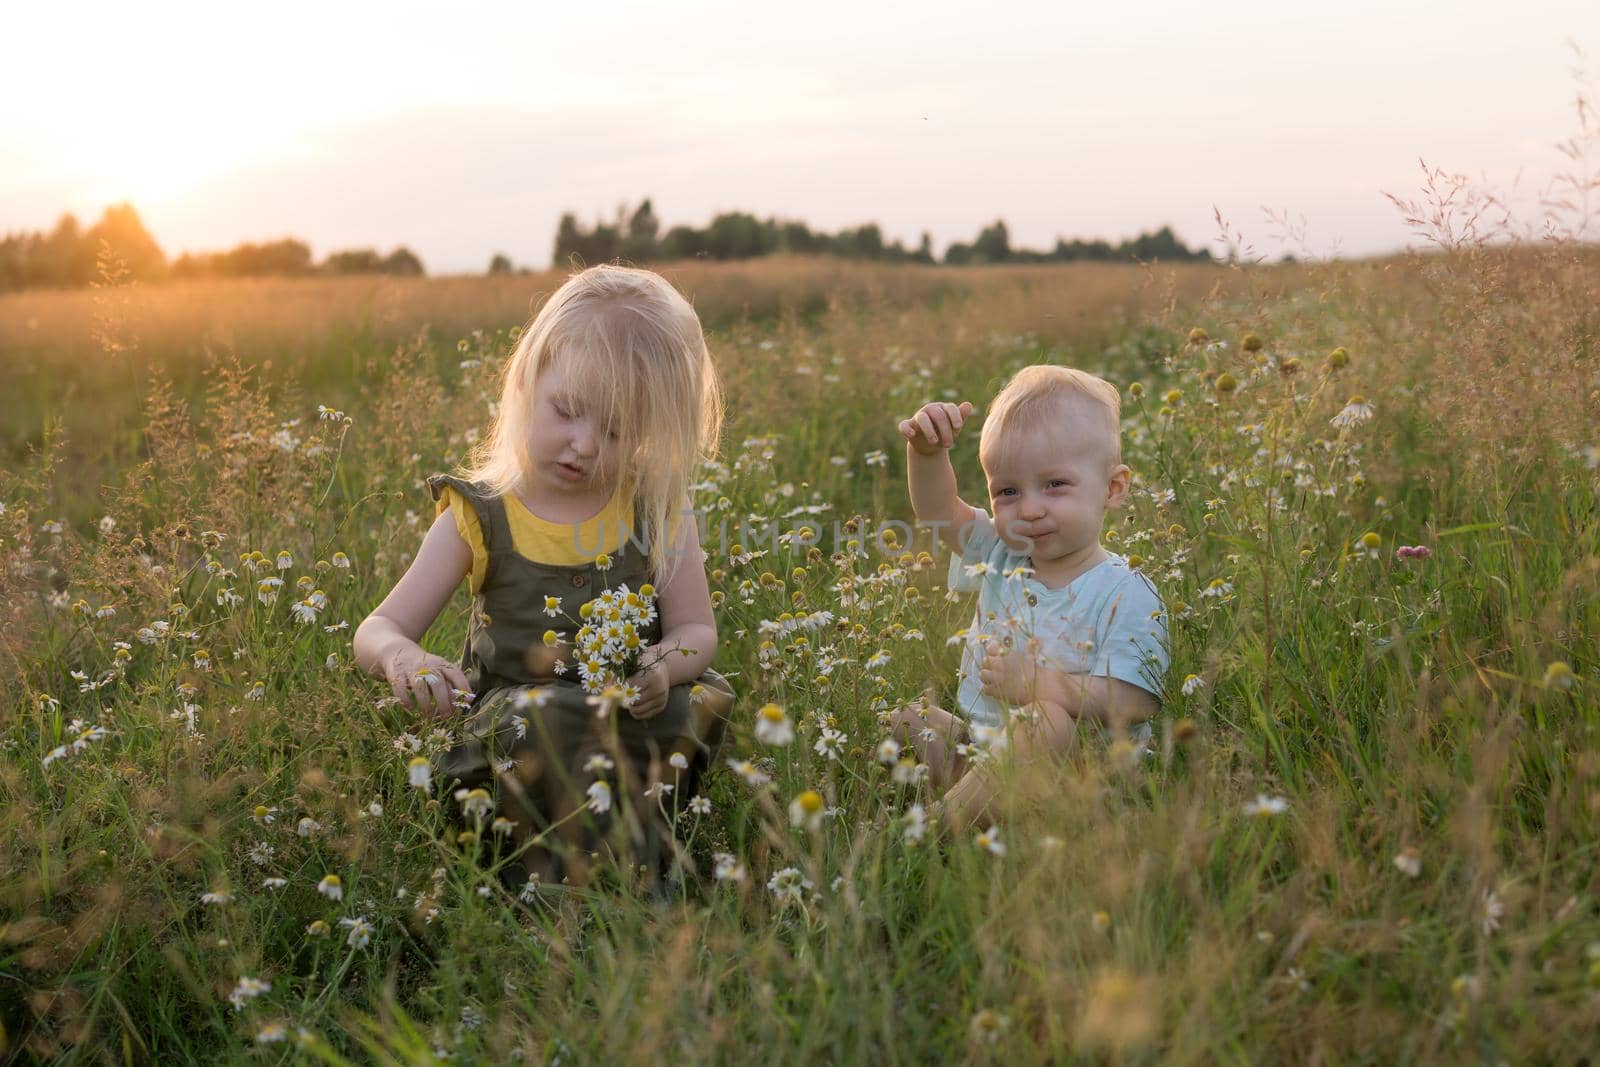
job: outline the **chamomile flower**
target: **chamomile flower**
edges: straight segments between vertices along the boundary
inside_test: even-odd
[[[796,796],[790,804],[788,810],[791,825],[813,831],[820,828],[825,809],[824,800],[816,790],[805,790]]]
[[[795,736],[793,727],[783,708],[774,703],[767,703],[756,714],[755,735],[756,739],[765,744],[777,746],[788,745],[793,741]]]
[[[1349,398],[1345,406],[1330,420],[1330,424],[1336,428],[1343,429],[1357,426],[1369,420],[1374,415],[1374,407],[1360,395],[1356,395]]]
[[[848,734],[825,726],[813,747],[817,754],[831,760],[839,760],[844,745],[848,742]]]
[[[998,827],[991,827],[977,834],[975,841],[977,847],[998,857],[1005,855],[1005,845],[1000,839]]]
[[[341,918],[338,924],[348,930],[346,944],[350,947],[359,949],[367,947],[370,942],[374,929],[371,923],[363,916]]]
[[[417,757],[411,757],[410,763],[406,763],[406,784],[411,785],[411,789],[420,789],[425,793],[432,789],[434,766],[421,755]]]
[[[464,815],[473,820],[480,820],[488,815],[492,811],[493,802],[487,790],[480,787],[469,790],[457,790],[456,799],[460,804]]]
[[[802,902],[804,893],[815,887],[811,880],[807,879],[798,868],[790,866],[777,871],[768,881],[767,888],[782,905]]]
[[[752,788],[759,788],[766,785],[772,780],[749,760],[738,760],[730,758],[727,762],[731,769],[737,774]]]
[[[926,811],[921,803],[914,803],[907,809],[903,831],[903,840],[908,845],[914,845],[924,840],[927,830]]]
[[[590,784],[586,792],[587,798],[586,807],[595,814],[606,814],[612,807],[612,791],[610,785],[601,779]]]
[[[317,885],[317,891],[332,900],[339,901],[343,898],[343,887],[341,878],[336,874],[330,874],[324,876]]]
[[[743,882],[748,875],[742,862],[733,854],[725,852],[719,852],[714,857],[714,876],[717,881],[728,882]]]
[[[989,1008],[979,1010],[973,1016],[969,1025],[969,1034],[975,1043],[992,1045],[998,1043],[1011,1025],[1008,1017]]]
[[[270,982],[252,977],[241,976],[228,998],[236,1011],[241,1011],[249,1001],[260,995],[270,992],[272,988]]]
[[[1264,818],[1272,817],[1286,812],[1289,806],[1287,799],[1279,796],[1270,796],[1263,793],[1257,795],[1253,800],[1244,804],[1243,809],[1244,813],[1249,816]]]

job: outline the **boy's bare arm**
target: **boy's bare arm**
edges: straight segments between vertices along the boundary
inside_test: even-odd
[[[900,421],[898,429],[907,440],[907,465],[909,494],[918,522],[958,530],[965,527],[975,516],[975,509],[961,500],[949,453],[973,408],[969,402],[957,404],[935,402],[924,405],[913,417]]]
[[[1153,694],[1139,686],[1108,676],[1058,671],[1041,665],[1035,653],[991,642],[986,646],[979,672],[983,691],[997,699],[1015,706],[1035,704],[1043,705],[1075,720],[1087,716],[1107,725],[1124,727],[1147,720],[1159,712],[1161,703]]]
[[[1156,696],[1140,686],[1106,676],[1063,672],[1041,667],[1038,671],[1038,690],[1040,703],[1077,719],[1087,717],[1108,726],[1124,728],[1149,720],[1160,711],[1161,705]]]

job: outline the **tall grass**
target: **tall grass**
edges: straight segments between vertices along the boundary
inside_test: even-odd
[[[262,285],[206,290],[207,315],[227,299],[265,304],[251,358],[211,363],[194,393],[181,292],[163,290],[142,313],[109,317],[101,336],[138,336],[138,373],[103,357],[99,373],[139,384],[138,446],[96,493],[58,437],[0,479],[0,656],[12,679],[0,724],[0,1011],[8,1053],[31,1059],[626,1062],[811,1061],[1574,1060],[1589,1053],[1600,1015],[1600,745],[1600,520],[1596,516],[1600,374],[1593,345],[1599,262],[1574,244],[1500,248],[1468,243],[1388,263],[1174,272],[1088,268],[962,274],[877,270],[827,280],[813,264],[710,270],[684,282],[712,320],[734,419],[723,461],[705,470],[697,502],[714,515],[810,524],[822,541],[711,546],[722,646],[717,659],[742,694],[736,726],[708,785],[711,814],[682,816],[685,889],[667,898],[620,869],[589,887],[542,887],[520,902],[461,841],[452,798],[407,786],[407,762],[449,742],[352,669],[349,634],[409,561],[429,517],[422,477],[459,459],[485,417],[495,371],[533,285],[513,279],[491,301],[464,282],[410,283],[393,335],[352,338],[349,293]],[[1139,485],[1106,537],[1154,579],[1169,609],[1174,656],[1152,755],[1107,737],[1044,773],[1007,775],[999,843],[918,825],[916,769],[878,760],[884,712],[928,692],[949,701],[957,654],[944,640],[972,610],[943,596],[944,561],[870,537],[880,519],[908,516],[893,418],[936,396],[986,400],[1016,367],[1048,359],[1088,367],[1125,388],[1125,449]],[[752,711],[770,701],[783,707],[799,738],[780,747],[755,740]],[[454,655],[466,624],[462,596],[426,637],[431,650]],[[787,806],[805,789],[825,798],[819,829],[791,826]],[[964,492],[982,494],[974,445],[955,454]],[[395,342],[424,320],[460,347]],[[317,370],[320,344],[373,371]],[[289,610],[318,588],[328,603],[308,625]],[[756,304],[812,284],[818,303]]]

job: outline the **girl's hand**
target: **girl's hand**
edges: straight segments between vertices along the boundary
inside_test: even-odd
[[[649,666],[630,676],[624,684],[636,686],[640,692],[639,698],[630,704],[624,705],[632,716],[637,719],[651,718],[661,713],[666,706],[670,688],[665,665],[658,659]]]
[[[979,669],[983,692],[1010,705],[1021,706],[1037,700],[1038,671],[1035,659],[1014,648],[1007,648],[996,642],[991,642],[985,646],[986,655]]]
[[[925,405],[914,415],[898,424],[899,431],[908,441],[913,450],[922,455],[931,456],[952,447],[973,407],[972,403],[963,401],[960,405],[944,402],[931,402]]]
[[[412,642],[396,648],[382,660],[383,672],[399,704],[430,712],[433,718],[441,718],[451,713],[455,707],[452,689],[464,692],[470,698],[470,686],[459,666],[439,656],[429,653]]]

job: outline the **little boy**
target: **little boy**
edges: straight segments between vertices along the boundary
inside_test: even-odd
[[[1072,744],[1080,718],[1128,732],[1136,746],[1149,739],[1148,719],[1160,710],[1161,683],[1168,664],[1163,608],[1153,585],[1100,543],[1106,512],[1125,502],[1132,472],[1120,459],[1120,394],[1101,378],[1070,368],[1036,364],[1016,373],[994,400],[980,436],[979,452],[993,514],[961,501],[949,454],[973,405],[931,402],[898,426],[908,442],[908,482],[916,518],[953,547],[948,588],[978,593],[977,611],[966,636],[959,679],[958,705],[971,726],[943,709],[917,704],[894,713],[893,730],[928,763],[935,785],[951,785],[944,807],[952,823],[963,826],[986,813],[993,788],[983,775],[969,772],[956,742],[1002,736],[1013,708],[1023,711],[1011,721],[1010,746],[1021,759],[1062,751]]]

